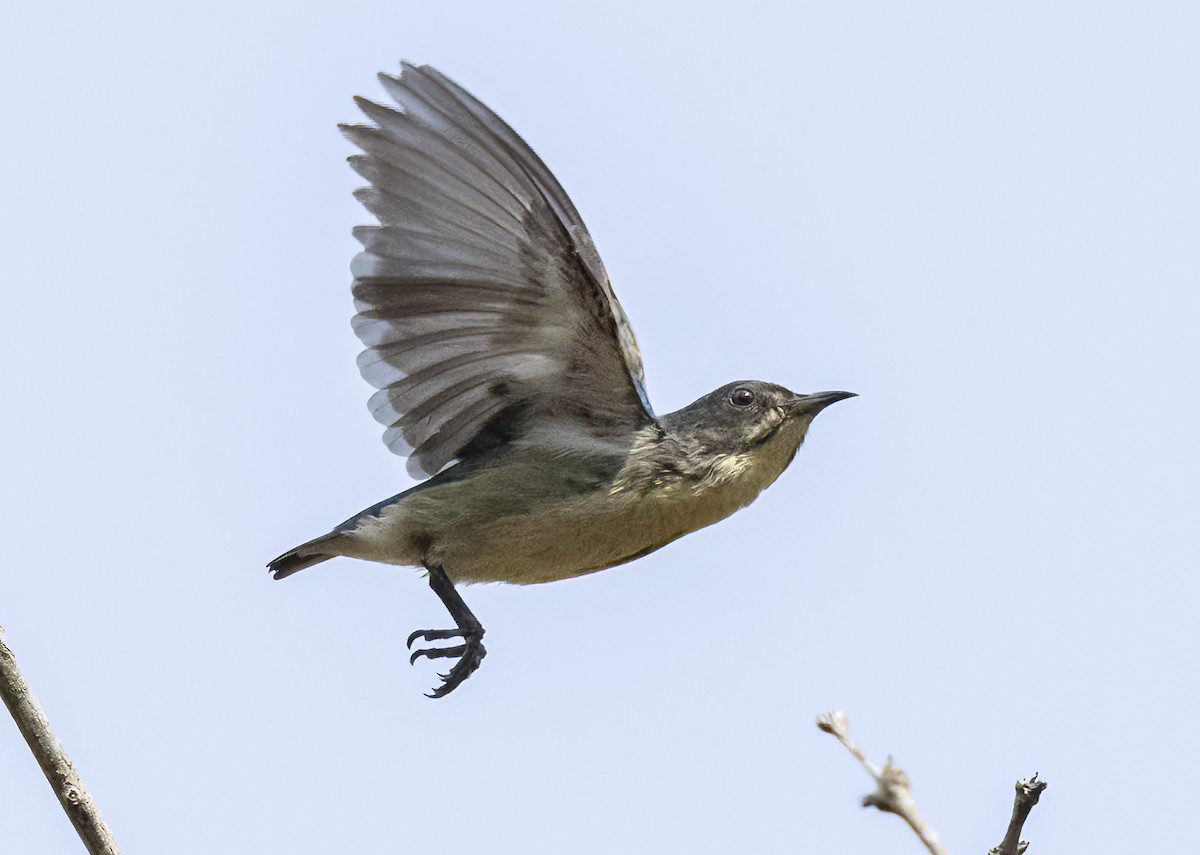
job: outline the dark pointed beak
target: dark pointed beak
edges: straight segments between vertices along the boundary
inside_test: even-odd
[[[841,391],[827,391],[806,395],[797,395],[790,403],[790,415],[795,416],[810,414],[814,416],[827,407],[835,403],[853,397],[857,397],[856,393]]]

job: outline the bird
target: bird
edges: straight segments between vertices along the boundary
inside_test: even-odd
[[[353,330],[365,346],[357,362],[361,375],[377,389],[368,402],[388,449],[407,458],[407,472],[422,482],[347,519],[331,531],[283,553],[267,566],[277,580],[337,556],[421,568],[455,624],[452,628],[414,631],[406,643],[457,640],[449,646],[420,646],[409,657],[454,660],[429,697],[445,697],[476,671],[486,654],[483,627],[456,589],[459,584],[497,582],[525,585],[564,580],[631,562],[747,506],[790,465],[818,412],[855,394],[837,390],[804,395],[767,381],[729,382],[678,411],[656,416],[647,397],[639,347],[585,224],[560,184],[531,147],[490,108],[429,65],[402,62],[400,73],[378,75],[392,105],[354,98],[368,122],[338,126],[359,151],[347,160],[366,183],[354,195],[378,222],[353,229],[363,249],[352,259]]]

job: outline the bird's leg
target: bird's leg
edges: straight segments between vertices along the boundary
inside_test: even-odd
[[[453,583],[440,566],[427,567],[430,587],[438,595],[457,625],[455,630],[417,630],[408,637],[407,645],[410,649],[418,637],[428,641],[462,637],[464,644],[443,648],[424,648],[414,651],[410,658],[410,665],[422,656],[429,658],[459,658],[448,674],[439,674],[444,683],[426,696],[434,698],[443,697],[455,689],[477,669],[487,652],[481,642],[485,630],[458,593]]]

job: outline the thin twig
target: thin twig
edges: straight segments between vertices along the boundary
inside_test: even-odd
[[[1016,783],[1016,793],[1011,820],[1003,841],[989,851],[988,855],[1018,855],[1025,852],[1029,844],[1019,839],[1024,824],[1034,805],[1038,803],[1041,792],[1046,788],[1047,784],[1039,780],[1036,772],[1030,779],[1022,780]]]
[[[863,766],[876,782],[876,791],[863,797],[861,804],[900,816],[911,828],[931,855],[948,855],[934,830],[925,824],[916,811],[907,776],[901,769],[892,765],[890,756],[882,768],[869,761],[849,735],[848,717],[842,711],[835,711],[818,717],[816,723],[821,730],[835,736]]]
[[[0,694],[65,811],[91,855],[119,855],[119,848],[65,751],[55,736],[43,712],[20,673],[11,650],[4,641],[4,628],[0,626]]]

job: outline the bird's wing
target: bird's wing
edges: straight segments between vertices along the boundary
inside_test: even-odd
[[[651,421],[638,346],[582,219],[558,182],[528,145],[491,110],[433,68],[404,63],[400,76],[379,75],[384,87],[400,109],[355,99],[373,125],[343,126],[344,134],[364,152],[349,159],[354,169],[370,183],[355,194],[380,222],[354,230],[365,249],[353,259],[354,330],[367,347],[358,360],[362,375],[379,390],[369,401],[373,416],[386,426],[384,441],[393,452],[410,457],[408,469],[416,477],[433,474],[475,448],[513,412],[581,424],[601,433],[637,428]]]

